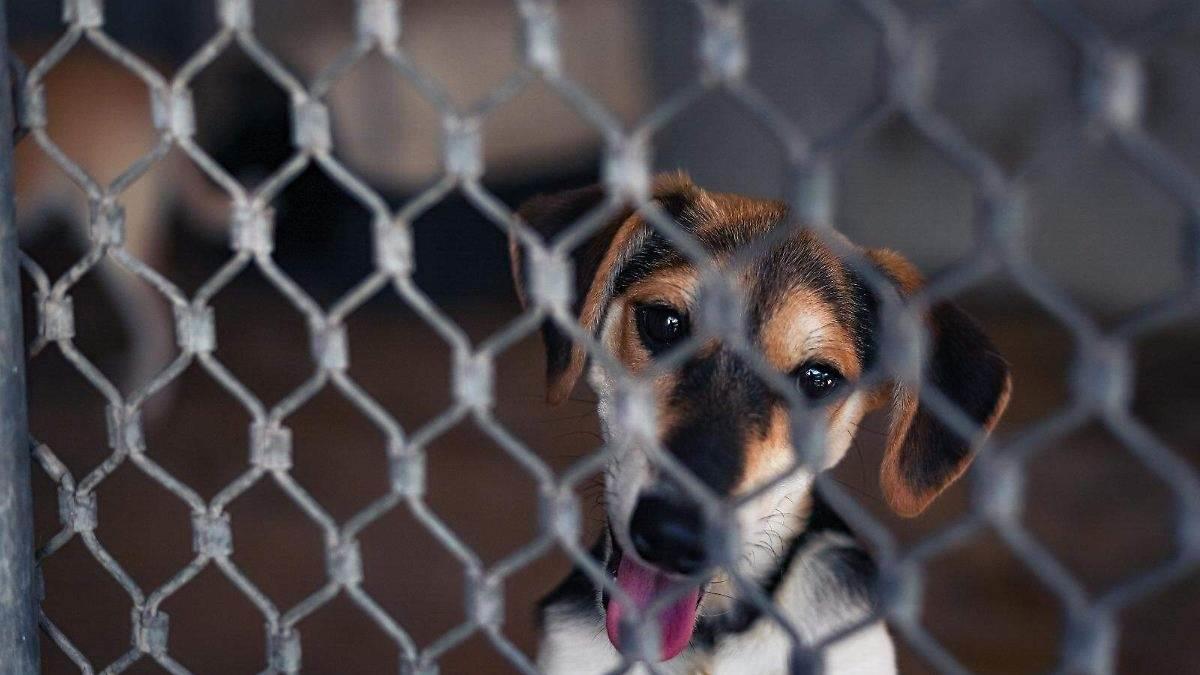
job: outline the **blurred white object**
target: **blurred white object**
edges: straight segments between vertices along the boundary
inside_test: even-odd
[[[373,55],[344,75],[328,94],[335,140],[335,154],[376,186],[407,189],[426,184],[441,174],[442,115],[390,63]],[[461,110],[485,98],[520,69],[521,22],[513,3],[507,0],[421,1],[403,3],[399,44],[416,68],[433,78]],[[649,69],[635,5],[631,0],[568,0],[556,2],[563,73],[620,119],[631,121],[647,111]],[[518,180],[543,166],[561,167],[592,160],[601,140],[599,132],[572,111],[564,99],[543,83],[533,82],[517,95],[489,113],[482,123],[487,178],[503,181]],[[264,43],[307,83],[354,41],[352,3],[321,0],[276,0],[258,4],[255,30]]]

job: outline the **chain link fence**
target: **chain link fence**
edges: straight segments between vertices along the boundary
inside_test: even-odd
[[[172,622],[162,605],[207,569],[215,568],[259,611],[265,626],[265,673],[300,673],[304,640],[297,625],[338,597],[346,598],[393,641],[404,673],[435,673],[442,655],[480,634],[519,672],[538,672],[531,658],[504,633],[506,580],[557,547],[612,593],[621,593],[587,551],[576,492],[617,450],[607,443],[559,475],[494,414],[497,357],[549,320],[613,373],[623,370],[570,310],[575,293],[569,257],[622,203],[635,203],[656,229],[702,270],[714,269],[703,248],[650,200],[652,137],[707,93],[718,89],[735,98],[785,151],[791,209],[825,236],[838,220],[834,192],[840,150],[890,116],[900,115],[972,182],[978,200],[977,247],[969,258],[941,274],[911,303],[885,305],[885,320],[919,341],[919,310],[1000,271],[1071,333],[1076,350],[1069,405],[1000,443],[985,447],[975,465],[971,509],[955,522],[907,549],[838,482],[821,479],[820,491],[871,546],[881,564],[879,614],[934,670],[951,673],[969,672],[922,624],[923,564],[988,527],[1059,600],[1066,624],[1056,672],[1114,673],[1122,610],[1194,571],[1200,559],[1200,488],[1195,469],[1130,412],[1133,340],[1195,314],[1200,303],[1200,182],[1187,164],[1143,128],[1147,76],[1136,42],[1110,36],[1068,0],[1035,0],[1029,4],[1082,55],[1077,98],[1089,129],[1176,202],[1186,216],[1185,286],[1112,326],[1102,326],[1033,264],[1023,226],[1024,185],[930,105],[937,63],[936,34],[965,3],[952,3],[918,21],[891,0],[857,0],[847,4],[881,36],[881,86],[873,105],[826,136],[811,138],[746,77],[749,62],[743,4],[695,0],[702,71],[630,128],[565,72],[556,5],[544,0],[519,0],[521,67],[482,100],[464,108],[410,58],[402,44],[403,8],[399,0],[357,0],[354,41],[316,77],[305,83],[257,39],[251,0],[216,0],[219,29],[169,79],[106,33],[103,0],[65,0],[62,36],[28,68],[16,99],[27,136],[88,196],[88,250],[62,274],[53,276],[25,254],[19,264],[34,289],[36,324],[30,355],[56,349],[106,402],[108,458],[87,472],[66,464],[49,444],[31,440],[34,465],[57,485],[60,530],[36,547],[35,565],[44,565],[71,541],[81,541],[98,566],[121,586],[132,608],[129,648],[112,662],[95,662],[48,613],[37,618],[49,649],[61,651],[82,673],[118,673],[149,659],[173,674],[191,672],[168,648]],[[1022,523],[1024,472],[1042,449],[1089,420],[1097,420],[1171,490],[1174,551],[1169,558],[1100,593],[1090,592]],[[484,186],[483,127],[489,113],[537,81],[549,87],[602,136],[609,201],[552,242],[541,240]],[[442,178],[397,210],[335,155],[327,96],[340,79],[369,54],[384,58],[441,116]],[[413,221],[456,189],[533,260],[529,309],[485,340],[475,342],[414,281]],[[426,502],[428,447],[463,420],[471,420],[534,479],[542,517],[536,539],[488,565]],[[172,151],[183,152],[231,203],[230,259],[191,294],[132,254],[126,245],[122,194]],[[79,44],[88,42],[147,86],[157,144],[107,184],[92,176],[48,135],[44,78]],[[348,317],[388,286],[448,344],[452,354],[452,403],[427,423],[408,429],[349,374]],[[315,301],[274,259],[273,201],[303,170],[316,166],[372,215],[372,272],[327,308]],[[290,97],[293,156],[250,190],[198,145],[191,88],[195,78],[233,44]],[[424,646],[365,589],[360,533],[403,504],[463,568],[466,621]],[[104,260],[149,284],[171,306],[178,355],[152,379],[126,394],[76,346],[75,285]],[[249,414],[248,459],[239,475],[209,499],[160,464],[145,437],[143,408],[189,368],[200,368]],[[386,438],[390,490],[341,522],[293,477],[292,415],[322,391],[333,389],[370,420]],[[253,268],[305,318],[310,344],[312,374],[278,403],[267,404],[217,357],[214,297],[245,269]],[[228,507],[260,481],[273,481],[321,531],[327,574],[322,586],[298,603],[281,607],[232,558],[235,544]],[[191,514],[192,560],[153,588],[138,583],[97,532],[105,513],[96,491],[122,465],[131,465],[179,500]],[[29,539],[22,447],[8,436],[25,433],[19,358],[8,364],[19,322],[11,317],[19,293],[10,281],[15,225],[6,205],[0,327],[4,329],[0,481],[0,592],[28,596],[11,575],[24,573]],[[22,601],[0,601],[0,652],[11,672],[26,672],[37,659],[37,641],[20,633]],[[745,579],[734,580],[769,621],[779,622],[795,643],[797,673],[819,668],[821,648],[863,626],[853,626],[817,644],[803,643],[785,615]],[[644,379],[623,375],[615,423],[654,441],[654,421],[643,413]],[[738,505],[718,503],[665,452],[650,450],[651,457],[717,515]],[[708,330],[740,344],[736,294],[716,284],[708,303],[734,303]],[[892,340],[879,378],[917,372],[917,351]],[[974,425],[935,391],[928,402],[944,422],[970,437]],[[1170,3],[1155,19],[1156,32],[1195,12],[1194,2]],[[783,392],[787,385],[746,347],[760,377]],[[737,256],[742,265],[767,251],[773,241],[757,241]],[[795,429],[804,429],[809,409],[790,394]],[[800,465],[821,453],[817,444],[799,449]],[[886,282],[862,266],[869,283],[882,289]],[[667,369],[691,352],[686,348],[660,366]],[[12,166],[5,150],[0,177]]]

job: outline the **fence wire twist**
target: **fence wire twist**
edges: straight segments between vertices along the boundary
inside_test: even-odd
[[[1071,403],[1001,446],[987,447],[978,460],[971,510],[958,521],[902,552],[889,532],[831,480],[821,482],[822,492],[881,557],[881,612],[927,662],[943,673],[968,671],[920,625],[922,563],[989,526],[1060,600],[1068,623],[1057,669],[1066,672],[1112,673],[1120,609],[1196,568],[1200,553],[1200,487],[1195,472],[1130,413],[1131,340],[1195,312],[1200,300],[1200,180],[1142,127],[1146,77],[1136,41],[1107,35],[1067,1],[1033,0],[1031,4],[1082,56],[1078,99],[1087,120],[1110,146],[1184,208],[1189,237],[1185,287],[1105,330],[1034,267],[1022,237],[1022,185],[932,106],[937,33],[966,3],[956,3],[917,22],[888,0],[857,0],[850,5],[882,36],[881,79],[874,102],[826,137],[809,137],[744,77],[749,64],[743,21],[746,2],[694,1],[703,28],[698,53],[703,73],[628,129],[563,70],[556,6],[547,0],[516,0],[522,27],[521,67],[486,97],[470,106],[456,106],[438,82],[415,65],[402,46],[399,0],[357,0],[355,41],[306,85],[255,37],[251,0],[216,0],[219,28],[169,80],[105,33],[103,0],[65,0],[63,36],[27,71],[20,116],[33,141],[86,193],[90,207],[90,248],[56,280],[27,256],[21,262],[36,291],[37,335],[33,351],[53,344],[107,402],[109,456],[88,474],[76,476],[46,444],[33,441],[33,456],[58,487],[61,529],[36,551],[40,563],[77,537],[128,596],[133,608],[129,650],[110,664],[93,664],[49,615],[40,615],[44,633],[84,672],[118,673],[147,658],[176,674],[189,672],[168,650],[169,617],[160,606],[212,564],[256,607],[266,622],[266,673],[295,673],[301,669],[300,621],[342,593],[396,643],[406,673],[433,673],[440,656],[479,631],[519,670],[534,673],[537,668],[502,632],[505,579],[556,545],[612,593],[620,593],[578,541],[581,525],[574,489],[614,452],[607,446],[558,477],[493,415],[494,358],[549,319],[615,374],[621,367],[573,317],[569,251],[593,233],[620,202],[634,202],[661,233],[703,268],[710,265],[701,247],[648,200],[650,137],[710,91],[724,90],[785,149],[794,212],[814,226],[835,222],[833,180],[843,148],[898,114],[973,182],[979,200],[977,249],[907,305],[887,308],[896,321],[999,271],[1072,332],[1078,352]],[[1093,418],[1103,423],[1141,463],[1170,487],[1175,503],[1175,551],[1172,557],[1096,596],[1021,526],[1023,468],[1040,448]],[[540,80],[597,130],[604,140],[604,176],[613,198],[554,241],[544,242],[483,186],[482,122],[489,112]],[[413,283],[412,222],[456,189],[535,260],[531,307],[500,331],[477,345]],[[327,95],[337,80],[374,51],[440,112],[444,175],[398,211],[334,156]],[[542,528],[535,540],[488,567],[425,503],[425,447],[465,418],[473,420],[536,480],[542,507]],[[234,209],[229,234],[233,256],[190,297],[124,247],[122,193],[173,149],[180,150],[228,195]],[[158,143],[107,185],[95,180],[48,136],[43,80],[81,42],[91,43],[146,84]],[[346,318],[388,284],[450,346],[453,357],[453,404],[421,428],[406,429],[349,376]],[[313,164],[373,214],[374,270],[326,311],[274,262],[271,202],[293,179]],[[197,144],[190,86],[197,75],[234,44],[291,97],[293,155],[252,191],[245,188]],[[424,648],[364,590],[358,533],[402,503],[464,565],[468,619]],[[126,397],[75,345],[72,291],[78,281],[105,258],[149,284],[172,305],[179,355],[149,382]],[[140,412],[148,399],[194,365],[203,369],[250,414],[248,467],[209,501],[166,470],[146,447]],[[326,387],[335,388],[387,437],[391,491],[340,524],[293,477],[289,416]],[[248,266],[256,268],[307,320],[314,370],[309,378],[270,408],[217,359],[213,297]],[[319,589],[292,607],[277,607],[235,563],[228,505],[260,480],[273,480],[323,533],[328,578]],[[157,589],[140,587],[98,537],[98,486],[123,463],[130,463],[185,504],[192,514],[194,558]],[[654,436],[637,378],[622,376],[618,425]],[[862,626],[852,626],[818,644],[804,644],[783,614],[750,582],[734,580],[750,601],[789,633],[800,658]],[[661,451],[651,453],[716,515],[729,512]],[[937,392],[929,393],[933,410],[955,429],[972,430],[968,420]],[[733,345],[740,340],[735,321],[716,321],[712,328]],[[787,390],[754,353],[744,354],[768,384]],[[1167,25],[1192,7],[1176,2],[1153,25]],[[912,355],[893,343],[895,374],[902,375]],[[762,252],[770,242],[757,242],[738,255],[743,262]],[[798,419],[805,410],[789,397]]]

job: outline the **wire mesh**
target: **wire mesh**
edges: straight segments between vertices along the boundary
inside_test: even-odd
[[[169,650],[170,619],[161,605],[211,565],[258,609],[265,623],[265,673],[299,673],[303,641],[297,623],[342,594],[393,640],[408,673],[435,673],[439,657],[476,633],[484,635],[520,672],[538,672],[531,660],[502,632],[505,580],[557,545],[610,592],[621,593],[578,540],[581,527],[574,486],[614,453],[619,438],[559,477],[494,415],[495,357],[549,320],[614,374],[622,368],[573,314],[570,253],[621,203],[632,202],[662,235],[702,270],[713,270],[706,252],[649,199],[651,137],[709,91],[720,90],[739,101],[785,150],[794,213],[815,226],[837,221],[832,182],[841,149],[891,115],[900,115],[972,181],[980,202],[978,250],[909,303],[885,308],[899,322],[999,269],[1073,334],[1079,352],[1070,404],[1001,447],[985,447],[978,460],[970,513],[904,552],[885,528],[834,482],[820,483],[825,498],[872,543],[881,564],[881,605],[871,621],[883,616],[927,662],[943,672],[968,672],[920,623],[922,564],[978,529],[990,526],[1061,602],[1068,627],[1057,668],[1064,672],[1113,673],[1120,610],[1196,568],[1200,555],[1200,488],[1195,471],[1130,413],[1131,340],[1195,312],[1200,301],[1200,255],[1190,254],[1185,288],[1109,329],[1098,325],[1032,263],[1021,231],[1023,192],[1017,171],[1005,170],[932,106],[938,28],[954,19],[955,7],[915,20],[889,0],[857,0],[849,4],[882,36],[880,91],[874,105],[824,138],[809,137],[747,79],[746,4],[696,0],[702,73],[629,128],[565,72],[556,5],[548,0],[516,0],[521,26],[521,68],[478,104],[461,107],[407,55],[401,43],[402,9],[399,0],[356,0],[355,40],[308,84],[296,76],[256,37],[251,0],[216,0],[219,29],[169,78],[106,34],[103,0],[66,0],[63,11],[64,33],[29,70],[21,91],[21,121],[34,142],[86,193],[90,207],[89,248],[69,270],[53,279],[29,256],[20,261],[36,292],[37,335],[33,350],[55,347],[107,402],[108,458],[88,473],[76,476],[46,443],[32,442],[34,460],[58,486],[61,529],[35,552],[39,564],[77,538],[128,596],[132,606],[132,633],[126,653],[110,663],[94,663],[44,612],[39,619],[46,636],[83,672],[118,673],[147,658],[173,673],[190,672]],[[1098,419],[1173,492],[1176,551],[1171,558],[1098,595],[1091,593],[1021,525],[1023,470],[1043,446],[1088,419]],[[608,202],[553,241],[544,241],[483,186],[482,124],[492,110],[537,81],[551,88],[603,137]],[[327,98],[333,85],[369,54],[378,54],[422,94],[442,118],[443,177],[398,211],[335,156]],[[452,189],[457,189],[533,260],[529,309],[478,345],[413,282],[412,221]],[[425,503],[427,447],[463,419],[471,419],[535,479],[544,517],[537,539],[489,566]],[[1107,144],[1183,207],[1192,250],[1200,239],[1200,180],[1141,125],[1147,90],[1143,56],[1062,0],[1035,0],[1031,4],[1082,56],[1078,102]],[[122,193],[176,148],[226,193],[232,205],[229,261],[190,295],[130,253],[123,239]],[[100,50],[149,87],[157,144],[108,184],[94,178],[47,135],[44,78],[81,42]],[[350,377],[346,320],[376,291],[388,285],[450,346],[453,356],[452,404],[420,428],[407,429]],[[302,171],[315,164],[373,215],[374,271],[325,310],[273,259],[273,200]],[[291,99],[293,156],[250,191],[197,144],[191,89],[195,77],[235,43]],[[359,533],[402,503],[460,561],[465,571],[467,621],[423,648],[365,589]],[[126,396],[76,347],[72,291],[81,278],[106,259],[153,287],[172,307],[179,356],[147,383]],[[142,433],[145,402],[194,365],[203,369],[249,413],[248,462],[241,474],[208,500],[157,462]],[[387,437],[391,491],[340,524],[292,475],[291,414],[325,388],[335,388]],[[311,343],[312,375],[275,405],[265,404],[217,358],[213,298],[245,268],[254,268],[305,318]],[[273,480],[322,532],[327,578],[318,590],[291,607],[277,606],[231,558],[235,545],[227,507],[256,483]],[[96,532],[102,515],[96,489],[123,464],[131,464],[182,502],[191,513],[194,558],[158,588],[143,588],[127,573]],[[852,625],[815,643],[803,641],[789,619],[747,580],[735,579],[754,605],[792,637],[797,673],[832,642],[867,625]],[[644,380],[624,373],[615,425],[654,440],[654,420],[644,415]],[[713,513],[726,518],[737,504],[722,504],[663,451],[649,453]],[[970,432],[974,426],[934,391],[930,403],[947,425]],[[741,331],[732,311],[718,314],[707,329],[736,345]],[[912,372],[914,352],[893,343],[888,376]],[[787,390],[748,347],[744,354],[763,379]],[[1178,2],[1162,12],[1165,24],[1193,7]],[[745,261],[761,254],[771,242],[757,242],[739,256]],[[808,412],[791,396],[792,413],[801,422]]]

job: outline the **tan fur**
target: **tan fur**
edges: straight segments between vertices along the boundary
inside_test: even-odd
[[[875,263],[887,273],[897,285],[902,295],[910,295],[924,284],[924,280],[918,269],[898,252],[888,249],[870,249],[865,252],[868,258]]]
[[[902,446],[906,441],[906,435],[916,415],[918,404],[918,395],[897,384],[892,386],[894,390],[886,445],[880,468],[880,482],[884,498],[894,511],[905,517],[912,517],[923,511],[935,495],[919,495],[913,492],[902,478],[902,473],[899,466]]]
[[[624,297],[629,303],[659,303],[666,304],[685,312],[694,304],[699,286],[699,273],[689,265],[684,265],[661,271],[648,278],[640,281],[629,288]]]
[[[745,455],[746,459],[744,473],[734,490],[734,494],[744,494],[778,477],[792,465],[794,454],[791,449],[791,419],[785,406],[777,406],[772,412],[767,434],[762,437],[750,439],[746,442]]]
[[[762,351],[768,361],[782,371],[787,372],[807,361],[815,359],[827,361],[838,368],[851,381],[859,376],[861,368],[852,338],[833,314],[832,308],[813,291],[806,289],[798,289],[788,296],[775,311],[770,314],[762,331]],[[796,328],[815,326],[815,330],[804,332],[801,340]]]
[[[633,285],[620,300],[622,306],[621,337],[615,353],[630,372],[640,374],[649,362],[650,356],[641,342],[636,325],[635,307],[640,304],[666,304],[686,314],[693,305],[698,284],[698,274],[689,265],[662,271]]]
[[[607,291],[607,285],[612,284],[612,276],[622,260],[628,253],[631,244],[639,230],[645,226],[640,217],[635,215],[622,222],[613,236],[597,270],[594,280],[585,297],[580,314],[580,325],[590,333],[594,333],[598,325],[605,307],[602,301]],[[567,368],[549,384],[548,399],[551,403],[557,404],[567,399],[583,371],[586,355],[585,350],[576,344],[572,349],[570,362]]]

